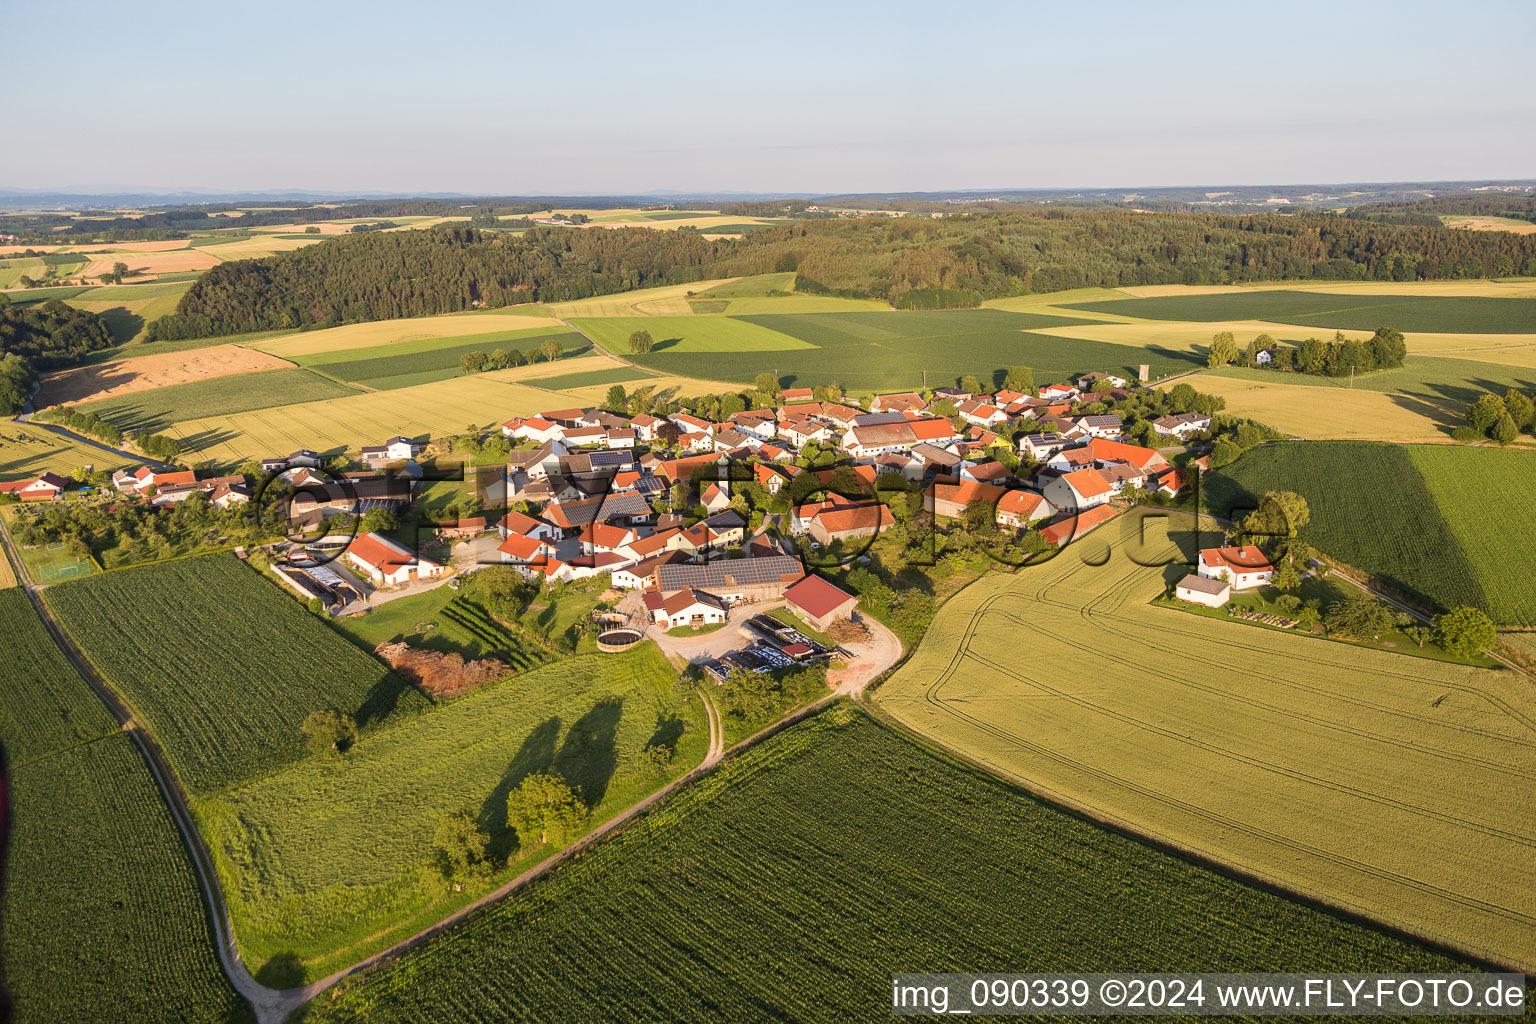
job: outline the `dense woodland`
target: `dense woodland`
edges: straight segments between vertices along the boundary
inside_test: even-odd
[[[13,415],[24,406],[37,370],[73,365],[88,353],[112,345],[112,338],[105,324],[93,313],[73,308],[58,300],[26,305],[11,305],[6,295],[0,294],[0,414]]]
[[[267,258],[221,264],[206,273],[183,297],[177,313],[150,324],[150,338],[176,339],[434,314],[532,301],[555,301],[714,277],[797,271],[800,290],[855,297],[878,297],[907,308],[970,307],[985,299],[1090,286],[1113,287],[1153,284],[1209,284],[1284,279],[1410,280],[1536,274],[1536,236],[1459,230],[1333,216],[1142,213],[1113,209],[1036,209],[955,216],[813,220],[754,231],[742,239],[709,241],[693,230],[535,228],[517,237],[458,226],[346,237]]]
[[[1488,192],[1475,195],[1453,196],[1408,202],[1387,202],[1364,204],[1349,211],[1346,216],[1419,226],[1440,226],[1440,215],[1463,216],[1504,217],[1536,223],[1536,197],[1498,192]]]

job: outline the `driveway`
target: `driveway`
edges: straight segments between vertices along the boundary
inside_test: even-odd
[[[857,643],[846,643],[841,646],[854,655],[854,659],[843,667],[828,671],[828,681],[840,696],[856,696],[867,685],[899,660],[903,651],[901,641],[891,630],[868,615],[859,615],[860,622],[870,631],[870,639]]]
[[[646,636],[655,641],[664,654],[696,664],[718,657],[730,651],[744,647],[750,642],[739,633],[741,625],[752,616],[783,607],[783,600],[735,605],[729,611],[726,625],[709,633],[693,636],[671,637],[654,624],[647,629]]]

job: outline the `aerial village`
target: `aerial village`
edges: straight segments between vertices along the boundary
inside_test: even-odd
[[[480,470],[474,478],[476,512],[422,526],[414,543],[395,528],[427,485],[421,459],[442,449],[432,440],[399,436],[358,449],[361,468],[343,469],[318,451],[304,450],[260,460],[261,480],[147,465],[114,473],[109,484],[125,500],[168,509],[193,497],[221,510],[246,503],[265,482],[283,481],[289,541],[278,543],[271,570],[300,598],[335,615],[363,614],[384,601],[456,581],[486,565],[510,565],[529,578],[565,584],[600,577],[611,591],[627,594],[607,618],[601,649],[620,649],[646,636],[713,631],[736,621],[743,646],[702,662],[718,678],[735,667],[759,672],[826,661],[840,655],[836,625],[858,622],[858,597],[813,570],[819,552],[857,561],[860,549],[896,521],[881,492],[892,485],[921,496],[921,509],[937,523],[958,523],[980,507],[1000,531],[1036,535],[1038,545],[1054,549],[1096,530],[1131,501],[1177,499],[1188,477],[1168,456],[1210,436],[1212,417],[1201,412],[1171,412],[1137,426],[1144,445],[1130,441],[1122,416],[1103,410],[1146,389],[1117,375],[1094,371],[1070,382],[983,394],[957,387],[872,396],[860,408],[835,388],[789,388],[713,422],[687,411],[629,414],[601,408],[557,408],[500,424],[505,463]],[[1237,591],[1266,585],[1274,570],[1257,547],[1207,549],[1174,592],[1180,601],[1219,608]],[[23,502],[55,499],[80,485],[52,475],[0,486]],[[743,499],[743,492],[776,499],[785,512],[767,515]],[[805,629],[753,612],[767,605],[789,609]]]

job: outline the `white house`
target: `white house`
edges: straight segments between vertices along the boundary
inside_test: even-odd
[[[1021,455],[1037,460],[1047,459],[1059,452],[1068,445],[1068,440],[1058,433],[1048,432],[1027,435],[1020,439],[1018,447]]]
[[[1223,607],[1231,597],[1231,585],[1224,581],[1207,578],[1201,575],[1190,574],[1176,584],[1175,593],[1180,600],[1212,607]]]
[[[1068,384],[1060,383],[1045,386],[1039,389],[1039,397],[1046,399],[1071,399],[1080,394],[1080,390]]]
[[[402,584],[414,578],[430,578],[444,573],[444,566],[421,556],[390,538],[376,533],[365,533],[355,538],[346,549],[347,560],[355,567],[367,575],[378,586],[392,586]]]
[[[1084,435],[1099,438],[1117,437],[1122,433],[1124,428],[1122,419],[1117,415],[1086,415],[1078,418],[1074,421],[1076,426]]]
[[[1093,371],[1077,379],[1080,390],[1091,391],[1100,386],[1107,386],[1115,388],[1124,388],[1128,382],[1122,377],[1100,371]]]
[[[1027,527],[1034,522],[1047,518],[1055,513],[1055,510],[1042,494],[1027,490],[1014,489],[1008,491],[998,502],[996,508],[996,521],[999,526],[1018,529]]]
[[[1274,566],[1257,546],[1247,545],[1240,547],[1230,547],[1203,549],[1199,552],[1197,570],[1199,576],[1230,583],[1233,589],[1239,591],[1264,586],[1272,581]]]
[[[1082,511],[1108,502],[1115,492],[1114,486],[1096,469],[1089,467],[1061,476],[1047,484],[1043,491],[1045,498],[1056,508],[1067,511]]]
[[[365,463],[370,462],[401,461],[414,458],[424,450],[425,446],[402,436],[396,435],[380,446],[365,446],[360,449],[361,458]]]
[[[1153,421],[1154,428],[1159,434],[1173,436],[1183,439],[1209,429],[1211,422],[1210,416],[1191,412],[1187,412],[1160,417]]]

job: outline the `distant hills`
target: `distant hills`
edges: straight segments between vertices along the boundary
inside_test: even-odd
[[[691,203],[790,200],[875,207],[906,202],[972,204],[1099,203],[1185,204],[1217,211],[1283,207],[1330,208],[1380,202],[1397,202],[1479,192],[1536,193],[1536,179],[1482,179],[1457,181],[1258,185],[1201,185],[1158,187],[990,189],[842,194],[715,192],[658,189],[636,194],[491,196],[449,192],[399,193],[370,191],[338,192],[301,189],[248,191],[190,189],[155,191],[121,186],[82,186],[60,190],[0,188],[0,209],[122,209],[241,202],[283,202],[306,203],[390,199],[428,199],[472,205],[508,205],[536,202],[552,206],[599,208]]]

